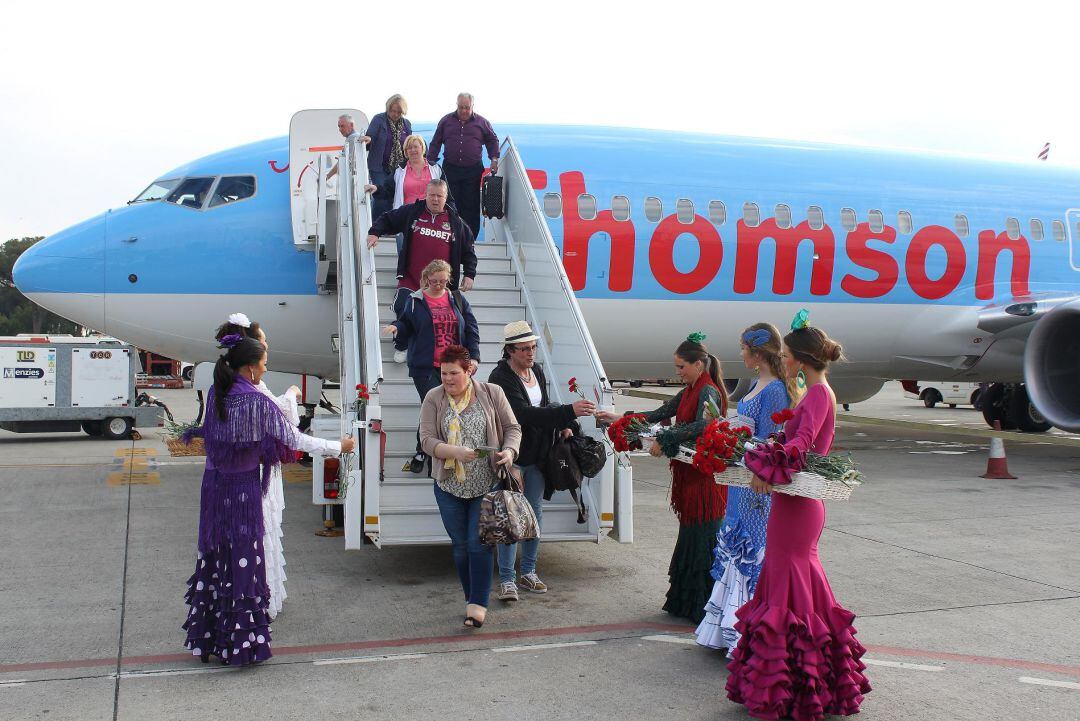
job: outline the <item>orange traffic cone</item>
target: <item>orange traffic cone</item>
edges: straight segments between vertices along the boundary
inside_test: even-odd
[[[979,477],[987,479],[1016,479],[1017,477],[1010,474],[1007,466],[1007,462],[1003,440],[998,435],[991,438],[989,457],[986,472]],[[999,432],[1002,431],[1000,421],[994,421],[994,430]]]

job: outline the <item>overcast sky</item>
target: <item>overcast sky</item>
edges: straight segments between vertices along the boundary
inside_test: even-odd
[[[251,141],[286,134],[291,113],[309,107],[356,107],[374,115],[394,91],[405,94],[413,121],[433,120],[452,110],[456,92],[469,91],[477,97],[476,110],[495,124],[514,122],[602,124],[922,148],[1033,162],[1044,141],[1053,142],[1050,163],[1080,165],[1080,94],[1070,81],[1078,50],[1075,5],[1029,0],[998,11],[992,3],[914,2],[772,3],[484,2],[230,2],[143,2],[6,2],[0,56],[0,239],[51,233],[130,199],[159,174],[199,156]]]

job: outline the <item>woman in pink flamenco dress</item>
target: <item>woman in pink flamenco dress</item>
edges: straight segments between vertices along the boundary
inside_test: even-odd
[[[854,614],[842,607],[834,596],[818,557],[817,545],[826,519],[823,501],[780,493],[772,495],[772,507],[767,529],[767,552],[754,597],[737,611],[736,630],[742,635],[730,661],[726,689],[729,700],[746,705],[751,716],[763,719],[791,718],[797,721],[815,721],[827,715],[857,714],[864,696],[871,690],[861,658],[866,649],[855,639]],[[792,474],[803,468],[806,451],[827,454],[834,438],[835,398],[824,376],[830,362],[842,359],[842,348],[819,329],[806,326],[806,311],[801,311],[785,339],[782,358],[789,377],[797,377],[806,391],[777,440],[746,453],[746,466],[756,474],[752,487],[757,493],[770,493],[775,485],[790,483]]]

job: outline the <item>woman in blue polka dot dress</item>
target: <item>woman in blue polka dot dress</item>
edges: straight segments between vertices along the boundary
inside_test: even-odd
[[[715,559],[711,573],[716,582],[710,599],[705,608],[705,617],[697,628],[697,642],[706,647],[732,649],[737,645],[738,635],[734,627],[737,620],[735,612],[753,596],[765,554],[766,533],[771,496],[754,494],[749,488],[730,486],[728,490],[728,504],[714,552]],[[760,323],[748,327],[741,336],[741,354],[744,364],[758,373],[757,381],[738,404],[738,414],[753,421],[754,437],[764,439],[777,430],[772,415],[790,406],[794,388],[786,379],[780,357],[781,341],[778,330],[772,324]]]
[[[190,611],[182,628],[187,632],[185,646],[205,662],[215,655],[228,665],[246,665],[271,658],[269,600],[265,561],[263,499],[268,491],[272,468],[295,457],[295,449],[329,455],[352,451],[354,439],[344,437],[340,443],[301,435],[272,400],[257,387],[266,369],[266,349],[261,342],[235,333],[219,339],[225,351],[214,368],[214,384],[208,394],[204,424],[186,435],[185,441],[197,436],[204,439],[207,457],[201,488],[198,554],[195,571],[188,581],[186,600]]]

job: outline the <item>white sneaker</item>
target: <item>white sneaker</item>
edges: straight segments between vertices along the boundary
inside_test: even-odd
[[[405,363],[407,356],[407,352],[403,350],[395,350],[393,355],[393,359],[395,363]]]
[[[518,601],[519,599],[517,588],[514,582],[506,582],[501,584],[498,599],[504,601]]]

